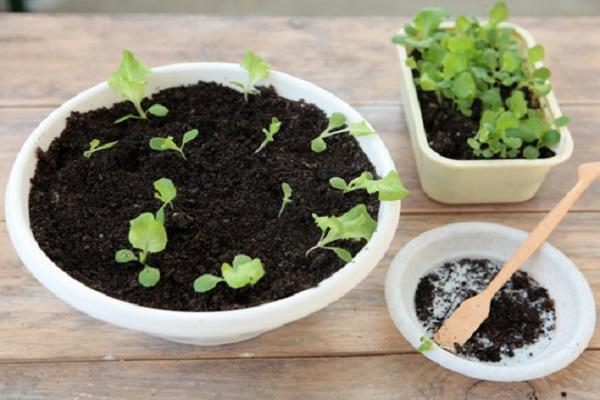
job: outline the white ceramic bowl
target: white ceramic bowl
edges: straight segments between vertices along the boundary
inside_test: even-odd
[[[569,159],[573,151],[573,140],[567,127],[560,128],[561,141],[552,148],[556,154],[551,158],[531,160],[524,159],[470,160],[456,160],[444,157],[433,150],[428,144],[417,94],[410,67],[406,66],[407,52],[404,46],[396,45],[400,61],[403,102],[413,150],[422,188],[427,195],[437,201],[454,204],[461,203],[489,203],[520,202],[532,198],[538,190],[551,168]],[[545,117],[550,121],[562,115],[553,90],[540,100]],[[532,47],[537,43],[529,32],[515,24],[505,23],[501,25],[515,29],[515,38],[525,48]],[[442,28],[450,30],[454,27],[454,22],[443,22]],[[535,64],[538,69],[544,65],[541,61]]]
[[[72,111],[85,111],[112,104],[121,100],[104,82],[72,98],[50,114],[31,134],[21,149],[12,168],[6,193],[6,215],[8,232],[19,257],[35,277],[54,294],[75,308],[98,319],[126,328],[140,331],[174,341],[200,345],[214,345],[242,341],[306,316],[332,303],[356,286],[382,259],[395,233],[400,213],[400,201],[380,203],[378,226],[370,241],[351,262],[315,287],[298,293],[290,297],[247,309],[215,312],[183,312],[162,310],[143,307],[113,298],[90,288],[72,278],[56,266],[42,251],[33,237],[29,224],[28,201],[30,182],[37,162],[36,148],[47,149],[52,140],[64,129],[66,119]],[[224,63],[192,63],[165,66],[153,69],[149,79],[149,94],[164,88],[195,83],[200,80],[220,82],[226,84],[232,81],[246,81],[247,73],[237,65]],[[310,83],[283,73],[274,71],[261,84],[273,85],[281,96],[294,100],[303,99],[318,106],[328,114],[336,111],[343,112],[350,123],[364,120],[359,113],[334,95]],[[395,168],[391,157],[379,136],[359,138],[360,146],[374,165],[377,173],[382,176]]]
[[[523,269],[548,290],[550,297],[555,300],[556,318],[556,329],[551,335],[552,340],[541,341],[516,353],[523,353],[499,363],[487,363],[467,360],[438,347],[423,353],[429,359],[448,369],[474,378],[495,381],[520,381],[540,378],[564,368],[578,357],[586,347],[593,335],[595,324],[595,304],[592,292],[585,278],[573,263],[561,252],[546,242],[528,261]],[[527,236],[526,232],[497,224],[469,222],[448,225],[425,232],[410,242],[396,255],[387,274],[385,292],[389,312],[397,327],[408,341],[416,348],[421,336],[425,336],[425,331],[416,314],[414,296],[419,280],[433,269],[450,260],[466,257],[478,257],[506,261]]]

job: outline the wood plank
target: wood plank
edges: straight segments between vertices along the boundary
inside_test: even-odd
[[[252,49],[263,55],[276,69],[296,75],[330,90],[351,103],[398,103],[400,98],[398,61],[389,37],[409,19],[404,17],[331,18],[229,17],[138,15],[22,15],[2,14],[0,18],[0,41],[3,51],[0,69],[8,77],[0,88],[0,105],[59,104],[83,89],[105,79],[118,63],[122,47],[130,48],[151,66],[194,61],[218,61],[239,62],[245,49]],[[600,102],[600,82],[597,78],[600,62],[597,39],[600,35],[600,18],[513,18],[516,22],[527,28],[546,48],[547,64],[553,71],[553,80],[560,102]]]
[[[99,399],[145,400],[151,398],[177,400],[196,398],[217,398],[225,400],[260,399],[362,399],[486,399],[561,399],[561,392],[569,399],[596,399],[600,389],[597,367],[600,363],[600,351],[587,351],[568,368],[543,379],[510,384],[478,381],[444,369],[417,354],[369,357],[239,360],[147,361],[70,363],[0,364],[0,392],[5,399],[23,399],[70,400]]]
[[[180,345],[111,326],[78,313],[57,299],[31,277],[18,260],[9,242],[3,224],[0,230],[0,277],[0,361],[134,359],[273,357],[363,355],[384,354],[413,351],[389,319],[383,293],[385,275],[392,258],[405,243],[422,232],[447,223],[470,221],[496,222],[523,229],[530,229],[537,223],[539,216],[535,214],[516,214],[460,214],[429,216],[420,215],[402,216],[399,230],[386,257],[368,278],[346,296],[328,307],[306,318],[247,342],[226,346],[207,348]],[[598,245],[600,213],[576,213],[568,216],[551,239],[552,243],[567,254],[584,273],[591,285],[600,309],[600,249]],[[600,348],[600,334],[592,339],[591,348]]]
[[[403,213],[459,212],[481,212],[542,211],[550,209],[575,181],[575,167],[582,162],[599,160],[600,142],[597,135],[597,128],[600,124],[599,107],[566,106],[563,111],[572,118],[571,127],[575,142],[576,149],[571,160],[552,170],[536,198],[524,203],[514,204],[476,205],[452,206],[441,204],[430,199],[421,191],[402,108],[398,106],[366,106],[357,108],[373,125],[380,133],[394,159],[404,182],[411,191],[411,195],[403,202]],[[4,199],[4,191],[10,168],[18,150],[34,127],[49,113],[52,109],[38,109],[0,108],[0,135],[3,145],[0,151],[0,196]],[[600,185],[594,185],[576,204],[574,209],[580,211],[600,210]],[[0,211],[0,219],[5,215],[3,207]]]

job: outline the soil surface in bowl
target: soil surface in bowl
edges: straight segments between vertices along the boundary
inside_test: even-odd
[[[304,253],[320,239],[321,233],[310,214],[339,215],[364,202],[373,218],[377,218],[379,205],[376,196],[357,191],[346,194],[329,186],[328,179],[336,175],[348,180],[367,170],[374,173],[374,168],[353,137],[341,134],[328,139],[328,149],[319,155],[311,151],[309,142],[327,126],[327,117],[319,108],[303,101],[293,101],[280,97],[273,88],[261,88],[262,95],[250,96],[247,103],[239,92],[216,83],[200,82],[194,85],[165,89],[143,102],[144,109],[158,102],[170,110],[165,118],[150,116],[148,120],[132,120],[116,125],[112,121],[134,111],[132,103],[124,102],[84,113],[72,112],[63,131],[45,152],[40,152],[29,200],[31,229],[41,248],[57,266],[82,283],[116,298],[149,307],[174,310],[211,311],[244,308],[283,298],[317,285],[345,265],[332,251],[317,249],[306,257]],[[136,279],[141,267],[138,263],[117,264],[114,259],[116,250],[132,248],[128,241],[129,221],[144,212],[155,212],[161,204],[154,197],[153,182],[163,177],[171,179],[177,188],[177,197],[166,213],[167,249],[149,256],[148,264],[161,270],[161,279],[154,288],[143,288]],[[195,293],[193,281],[205,272],[219,275],[222,263],[231,262],[237,253],[260,258],[267,274],[255,285],[233,290],[223,283],[208,293]],[[175,151],[153,151],[148,144],[150,138],[172,135],[177,144],[181,143],[183,132],[198,128],[199,136],[185,146],[186,161]],[[280,131],[262,151],[255,153],[264,137],[263,131],[275,115],[282,123]],[[82,154],[94,137],[103,143],[118,140],[118,145],[85,158]],[[278,219],[282,198],[281,182],[288,182],[293,190],[292,200]],[[345,241],[341,245],[355,254],[365,243]]]
[[[549,297],[547,290],[541,286],[525,272],[519,270],[501,289],[492,300],[489,317],[479,328],[465,345],[458,349],[458,353],[468,358],[475,358],[481,361],[496,362],[508,357],[513,357],[516,350],[532,344],[551,333],[555,328],[555,315],[554,302]],[[482,291],[501,268],[501,264],[485,259],[463,259],[456,261],[448,262],[420,279],[415,296],[416,313],[431,338],[443,322],[459,305],[462,301]]]

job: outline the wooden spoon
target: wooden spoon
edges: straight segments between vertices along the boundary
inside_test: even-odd
[[[524,263],[544,242],[564,217],[579,197],[583,194],[593,181],[600,177],[600,162],[580,164],[577,170],[578,180],[574,186],[531,232],[525,241],[482,292],[464,301],[446,320],[434,336],[435,343],[452,352],[456,351],[455,345],[463,345],[487,318],[489,314],[491,301],[496,293]]]

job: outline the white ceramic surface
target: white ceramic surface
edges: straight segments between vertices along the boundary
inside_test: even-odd
[[[595,326],[595,302],[589,285],[577,267],[561,252],[546,242],[528,261],[523,269],[548,290],[550,297],[555,300],[556,320],[556,329],[551,335],[552,341],[546,340],[526,348],[522,356],[497,363],[488,363],[467,360],[438,347],[423,353],[429,359],[448,369],[474,378],[495,381],[520,381],[540,378],[564,368],[581,354],[591,339]],[[397,327],[408,341],[417,349],[420,337],[425,336],[425,331],[416,314],[414,296],[419,280],[430,271],[447,261],[467,257],[487,258],[505,262],[526,238],[527,232],[496,224],[475,222],[467,222],[448,225],[425,232],[405,245],[393,260],[386,279],[385,294],[389,312]],[[532,352],[533,356],[529,357],[527,352]]]
[[[398,45],[397,49],[401,64],[402,92],[405,113],[422,188],[428,196],[435,200],[446,203],[484,203],[521,202],[533,197],[541,185],[550,168],[564,162],[571,156],[573,149],[573,140],[567,127],[560,128],[561,140],[553,149],[557,154],[551,158],[531,160],[522,159],[488,160],[455,160],[443,157],[429,147],[426,136],[416,90],[410,68],[405,64],[407,52],[404,46]],[[552,120],[562,115],[553,92],[552,91],[540,100],[547,119]],[[503,25],[515,28],[516,38],[529,48],[537,43],[527,31],[514,24],[504,23]],[[454,25],[449,21],[441,26],[445,29],[452,29]],[[542,67],[543,63],[538,61],[536,68]]]
[[[350,263],[314,288],[303,291],[287,298],[247,309],[216,312],[180,312],[146,308],[109,297],[80,283],[58,268],[42,251],[35,240],[29,227],[28,200],[30,182],[36,163],[36,148],[46,149],[52,140],[59,135],[65,126],[65,120],[72,111],[84,111],[110,105],[121,100],[104,82],[81,93],[51,113],[31,134],[21,149],[11,171],[6,194],[6,211],[7,227],[13,244],[22,262],[43,285],[68,304],[93,317],[122,327],[180,342],[202,345],[214,345],[245,340],[308,315],[332,303],[356,286],[378,263],[384,255],[394,235],[399,219],[400,201],[381,203],[378,219],[378,226],[371,240]],[[199,80],[220,82],[226,84],[232,81],[246,81],[247,73],[236,64],[216,63],[190,63],[154,68],[149,78],[149,94],[164,88],[194,83]],[[332,94],[310,83],[283,73],[274,71],[261,84],[273,85],[282,96],[294,100],[303,99],[318,106],[328,114],[336,111],[344,113],[350,123],[364,120],[359,113]],[[396,168],[380,136],[359,138],[360,145],[374,165],[378,174],[383,175]]]

